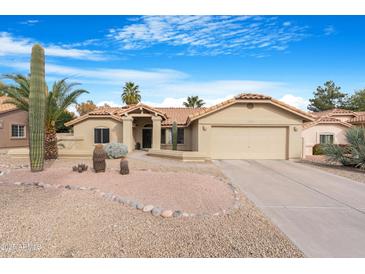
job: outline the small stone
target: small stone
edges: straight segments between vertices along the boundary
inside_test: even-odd
[[[133,208],[137,208],[137,204],[138,202],[132,200],[132,201],[129,202],[129,205]]]
[[[184,212],[182,215],[184,217],[189,217],[189,213]]]
[[[21,185],[23,183],[19,182],[15,182],[14,185]]]
[[[87,187],[81,187],[78,189],[83,190],[87,190]]]
[[[143,203],[139,203],[138,201],[136,208],[140,210],[142,210],[144,208],[144,204]]]
[[[121,204],[124,204],[123,199],[122,197],[118,197],[118,199],[116,201]]]
[[[149,212],[155,207],[152,205],[147,205],[143,208],[143,212]]]
[[[214,216],[219,216],[219,212],[217,212],[212,215]]]
[[[5,173],[6,172],[0,171],[0,176],[3,176]]]
[[[161,216],[165,218],[169,218],[172,217],[173,213],[173,211],[171,210],[164,210],[161,214]]]
[[[66,189],[67,189],[71,190],[71,186],[70,185],[66,185],[65,188]]]
[[[156,207],[154,208],[153,208],[151,212],[153,216],[157,216],[156,217],[161,215],[161,210],[162,212],[161,208],[157,207]]]
[[[174,212],[172,216],[174,217],[178,217],[182,216],[182,211],[178,210],[174,211]]]

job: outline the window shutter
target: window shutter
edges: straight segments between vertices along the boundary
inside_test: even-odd
[[[109,128],[105,128],[104,130],[103,128],[103,143],[109,143]]]
[[[101,129],[95,128],[94,131],[94,143],[99,144],[97,143],[101,143]]]

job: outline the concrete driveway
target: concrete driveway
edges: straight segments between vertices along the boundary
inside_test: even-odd
[[[234,184],[240,188],[246,195],[252,201],[309,257],[365,257],[365,184],[357,182],[322,171],[313,167],[289,161],[273,160],[218,160],[214,162]]]

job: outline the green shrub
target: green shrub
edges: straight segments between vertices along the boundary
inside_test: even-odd
[[[128,153],[128,149],[126,145],[121,143],[110,143],[105,146],[104,149],[107,154],[108,158],[112,158],[113,159],[125,157]]]
[[[345,166],[351,166],[363,169],[365,169],[365,128],[361,127],[353,127],[348,129],[346,133],[346,139],[349,144],[347,145],[338,145],[330,144],[322,146],[322,150],[327,157],[329,162],[339,162]]]
[[[321,146],[323,145],[319,144],[317,144],[313,146],[312,150],[312,154],[315,155],[322,155],[324,154],[322,149]]]

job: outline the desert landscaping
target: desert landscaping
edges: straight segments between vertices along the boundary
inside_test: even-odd
[[[89,170],[80,174],[72,171],[72,166],[81,160],[64,160],[60,159],[46,162],[44,171],[40,173],[30,173],[28,159],[11,159],[5,154],[1,155],[0,165],[4,174],[0,177],[1,199],[1,230],[2,245],[0,249],[0,257],[300,257],[304,255],[256,208],[241,193],[235,196],[234,191],[220,172],[212,163],[182,163],[178,161],[148,157],[140,152],[132,153],[128,158],[131,171],[130,175],[120,175],[116,170],[118,160],[107,160],[107,171],[102,174],[96,174]],[[181,210],[181,214],[175,217],[153,216],[152,212],[144,212],[128,202],[123,203],[115,199],[118,195],[135,199],[142,203],[149,203],[162,209]],[[239,207],[236,202],[235,197],[239,197]],[[82,160],[88,164],[91,160]],[[157,180],[162,186],[157,186]]]

